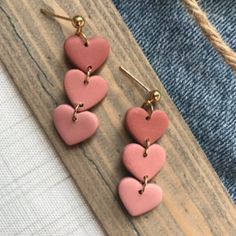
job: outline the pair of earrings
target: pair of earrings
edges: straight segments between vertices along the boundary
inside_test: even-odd
[[[85,21],[81,16],[76,16],[72,18],[63,17],[46,10],[40,9],[43,14],[71,21],[76,30],[76,34],[67,38],[64,45],[65,53],[74,65],[80,69],[73,69],[68,71],[65,76],[64,83],[64,88],[72,106],[64,104],[57,107],[54,111],[53,118],[55,126],[59,134],[66,144],[71,145],[77,144],[92,136],[96,131],[98,127],[98,120],[96,116],[87,110],[97,104],[107,95],[108,87],[106,81],[99,76],[91,76],[105,61],[109,53],[109,46],[107,42],[104,38],[96,36],[88,40],[86,36],[82,31]],[[130,215],[137,216],[147,212],[158,206],[162,199],[162,191],[160,187],[154,183],[150,183],[151,179],[158,173],[165,163],[166,155],[164,148],[155,143],[165,132],[168,126],[168,118],[165,112],[154,109],[155,105],[160,101],[161,95],[158,90],[151,90],[144,85],[125,69],[120,67],[123,72],[133,79],[148,92],[148,97],[142,106],[129,109],[126,114],[125,122],[128,130],[137,142],[129,144],[124,148],[123,155],[123,162],[128,171],[135,177],[125,177],[119,182],[118,190],[120,198]]]

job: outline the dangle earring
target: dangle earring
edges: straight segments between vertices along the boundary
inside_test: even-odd
[[[72,69],[67,72],[64,79],[64,87],[66,94],[72,105],[62,104],[55,109],[53,115],[54,124],[59,134],[67,145],[72,145],[80,143],[93,135],[96,131],[98,127],[98,120],[95,114],[94,114],[86,110],[91,108],[101,101],[107,94],[108,88],[107,82],[101,76],[92,76],[91,74],[99,68],[100,68],[107,58],[109,53],[109,44],[103,37],[95,36],[89,39],[86,36],[83,32],[83,28],[85,24],[85,21],[83,17],[78,15],[71,18],[58,15],[50,11],[41,8],[41,13],[47,16],[59,18],[65,20],[70,21],[76,30],[75,35],[70,36],[65,40],[64,47],[65,53],[69,60],[79,69]]]
[[[134,107],[129,109],[126,114],[125,121],[127,129],[138,143],[132,143],[125,146],[123,153],[123,162],[127,170],[136,178],[126,177],[121,180],[118,187],[119,196],[123,204],[131,216],[137,216],[145,213],[156,207],[162,200],[162,189],[157,185],[153,183],[150,183],[151,179],[158,173],[165,163],[166,157],[166,152],[161,146],[155,143],[165,132],[168,126],[168,118],[165,112],[158,110],[154,110],[154,106],[160,101],[161,95],[158,90],[151,90],[138,80],[124,68],[120,67],[123,72],[134,80],[148,92],[148,98],[141,107]]]

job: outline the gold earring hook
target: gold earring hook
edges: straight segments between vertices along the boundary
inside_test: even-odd
[[[150,89],[146,86],[133,75],[126,69],[122,66],[120,66],[119,69],[131,78],[143,88],[147,91],[149,95],[147,99],[142,106],[148,113],[150,115],[146,118],[149,119],[150,119],[151,116],[154,109],[154,107],[153,107],[156,103],[160,101],[161,97],[161,95],[159,91],[157,90],[152,90]]]
[[[84,41],[86,46],[88,46],[88,40],[86,36],[82,31],[83,26],[84,28],[85,22],[85,21],[83,17],[79,15],[77,15],[72,18],[67,17],[56,14],[54,12],[44,9],[41,8],[40,11],[43,14],[47,16],[52,17],[59,18],[65,20],[70,21],[72,24],[76,29],[76,34],[81,37]]]

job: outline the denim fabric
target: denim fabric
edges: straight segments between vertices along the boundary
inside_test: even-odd
[[[226,65],[221,57],[202,34],[200,30],[185,8],[180,1],[174,0],[151,0],[127,1],[113,0],[116,6],[156,72],[187,123],[203,149],[212,165],[218,174],[234,201],[236,202],[236,78],[235,74],[228,65]],[[199,2],[207,13],[211,22],[215,25],[227,43],[236,51],[236,1],[232,0],[209,0]]]

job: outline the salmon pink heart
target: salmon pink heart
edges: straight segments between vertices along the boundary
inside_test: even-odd
[[[86,73],[87,73],[89,67],[91,67],[91,72],[94,72],[96,70],[104,63],[108,56],[109,52],[109,46],[108,42],[104,38],[99,36],[93,37],[87,41],[90,43],[86,46],[82,38],[76,35],[68,37],[64,44],[64,49],[67,56],[73,64]]]
[[[78,105],[79,104],[83,104],[83,107],[80,108],[80,112],[81,111],[87,110],[92,107],[98,103],[106,96],[108,91],[108,87],[107,83],[102,77],[98,76],[93,76],[89,77],[88,83],[84,83],[86,76],[82,71],[75,69],[71,69],[73,70],[70,70],[66,73],[64,81],[64,85],[65,91],[69,99],[73,105],[74,106]]]
[[[123,157],[123,162],[124,164],[131,174],[141,181],[145,180],[144,179],[144,176],[148,176],[149,180],[153,178],[160,170],[163,166],[165,162],[166,158],[165,150],[160,145],[156,144],[151,145],[147,150],[147,156],[144,156],[144,154],[145,148],[138,144],[132,143],[133,144],[129,144],[124,148]]]
[[[168,126],[168,117],[164,111],[158,110],[153,111],[153,112],[150,119],[148,119],[148,115],[147,111],[142,108],[138,107],[134,107],[134,108],[129,109],[126,114],[126,124],[129,131],[134,138],[142,145],[144,145],[147,139],[149,140],[150,144],[154,143],[157,140],[164,134]]]
[[[53,116],[54,124],[59,134],[66,144],[71,145],[77,144],[87,139],[93,135],[96,131],[98,127],[98,120],[95,114],[92,113],[87,111],[76,114],[77,120],[75,121],[72,120],[73,115],[74,111],[74,108],[68,105],[64,104],[59,106],[54,110]]]
[[[145,188],[144,192],[141,195],[139,191],[142,189],[142,184],[135,179],[130,177],[124,177],[120,182],[118,188],[119,195],[122,202],[127,210],[131,216],[138,216],[147,212],[159,205],[162,200],[162,189],[157,185],[152,183],[148,183]]]

